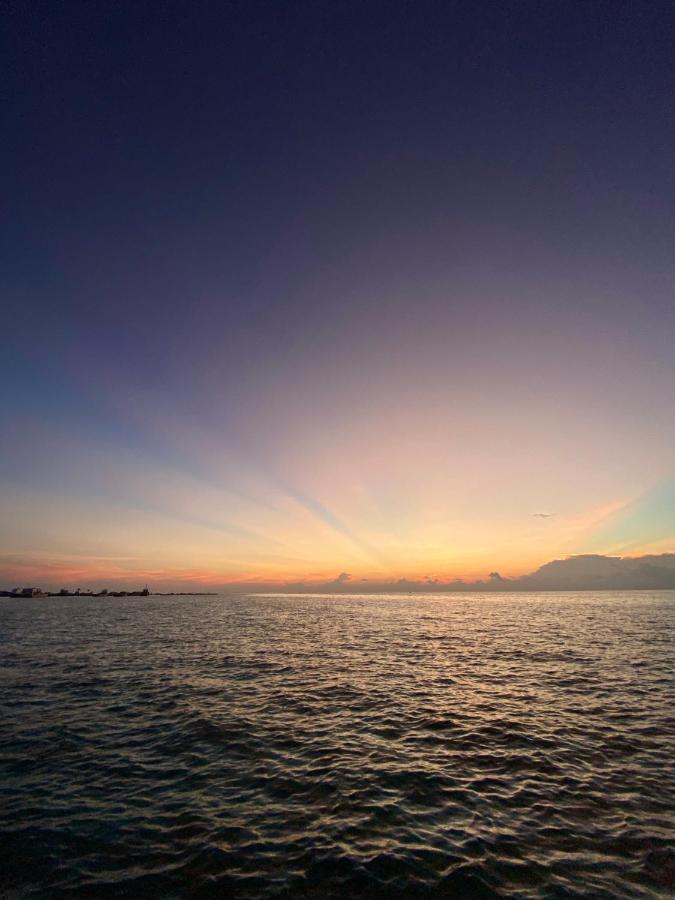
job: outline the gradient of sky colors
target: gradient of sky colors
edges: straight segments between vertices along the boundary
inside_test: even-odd
[[[493,570],[519,575],[554,557],[586,552],[634,555],[675,549],[675,253],[675,117],[673,112],[675,11],[666,3],[270,3],[91,3],[10,5],[3,30],[3,300],[0,582],[95,586],[145,582],[166,588],[244,582],[322,581],[346,570],[356,579],[477,577]]]

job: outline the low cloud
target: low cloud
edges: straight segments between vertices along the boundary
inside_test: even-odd
[[[431,592],[438,593],[465,592],[510,592],[527,591],[675,589],[675,552],[633,558],[596,555],[575,556],[548,562],[530,574],[511,578],[493,570],[484,580],[466,581],[459,580],[443,581],[425,576],[417,580],[403,577],[392,581],[371,579],[365,586],[363,578],[353,582],[351,573],[342,572],[332,581],[293,586],[308,592],[344,592],[391,593]]]

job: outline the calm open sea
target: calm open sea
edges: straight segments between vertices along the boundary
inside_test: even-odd
[[[104,599],[0,600],[0,897],[12,897],[491,897],[673,897],[675,885],[675,680],[673,674],[675,592],[645,593],[377,596],[246,596]]]

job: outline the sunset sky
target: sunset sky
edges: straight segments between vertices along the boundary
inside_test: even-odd
[[[663,3],[246,2],[16,5],[3,41],[5,110],[0,156],[3,174],[0,587],[142,584],[177,590],[233,583],[322,582],[345,572],[359,579],[483,577],[492,570],[520,575],[553,558],[588,552],[627,555],[675,550],[675,82],[673,6]]]

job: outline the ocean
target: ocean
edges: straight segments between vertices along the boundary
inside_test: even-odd
[[[0,600],[0,898],[401,897],[528,897],[650,898],[675,896],[675,699],[674,656],[675,592],[332,596],[298,595]]]

